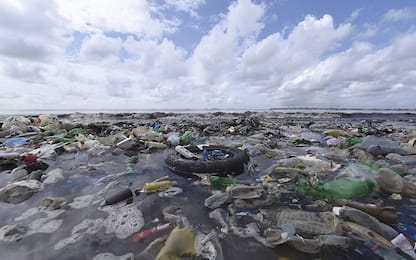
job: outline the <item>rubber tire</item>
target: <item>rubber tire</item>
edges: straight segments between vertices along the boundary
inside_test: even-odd
[[[223,160],[214,160],[210,161],[194,160],[187,159],[175,153],[170,155],[165,159],[165,163],[166,167],[175,173],[181,176],[186,177],[197,177],[193,173],[204,174],[214,174],[218,176],[235,175],[241,174],[244,170],[244,164],[248,162],[249,158],[247,152],[239,149],[223,146],[206,146],[207,151],[220,150],[232,156]],[[192,152],[199,151],[197,147],[193,148],[186,148]]]

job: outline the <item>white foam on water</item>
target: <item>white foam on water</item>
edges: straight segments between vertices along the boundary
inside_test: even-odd
[[[72,235],[69,237],[59,241],[59,242],[54,245],[54,248],[57,250],[61,249],[71,244],[73,244],[83,239],[85,235],[90,234],[95,234],[101,229],[103,225],[104,219],[100,218],[96,219],[86,219],[77,225],[72,229]]]
[[[19,216],[14,219],[14,221],[20,221],[34,215],[38,214],[40,211],[38,207],[33,207],[35,208],[31,208],[27,210]]]
[[[60,241],[53,246],[57,250],[61,249],[69,245],[80,241],[88,234],[97,234],[104,226],[106,234],[115,234],[117,238],[124,239],[137,232],[144,226],[144,219],[140,210],[134,205],[118,205],[114,206],[108,206],[99,209],[110,214],[106,219],[101,218],[95,219],[86,219],[84,220],[73,228],[71,236]]]
[[[27,236],[34,234],[41,233],[52,233],[58,230],[63,223],[63,219],[54,219],[64,212],[64,210],[58,210],[52,211],[42,210],[37,207],[29,209],[20,216],[15,218],[15,221],[22,221],[30,217],[40,214],[46,215],[46,217],[36,219],[28,224],[7,225],[2,227],[0,230],[0,240],[7,241],[15,241]],[[10,232],[16,234],[10,234]],[[20,226],[20,231],[18,230]]]
[[[104,225],[106,228],[106,234],[115,233],[116,237],[120,239],[124,239],[128,237],[134,233],[139,231],[144,225],[144,219],[141,211],[134,205],[120,205],[122,206],[117,205],[115,206],[107,206],[101,209],[109,214],[104,223]]]
[[[14,224],[15,225],[6,225],[0,228],[0,241],[17,241],[24,237],[26,234],[28,228],[27,227],[22,225],[18,225]]]
[[[34,234],[37,233],[52,233],[59,229],[63,222],[63,220],[61,219],[50,220],[49,218],[42,218],[36,220],[29,224],[29,230],[27,234],[28,235]]]
[[[68,205],[72,207],[72,208],[79,209],[86,207],[92,204],[93,204],[95,198],[95,194],[86,194],[88,195],[84,195],[74,198],[73,202],[72,202]]]

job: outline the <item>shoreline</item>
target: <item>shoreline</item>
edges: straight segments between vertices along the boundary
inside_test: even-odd
[[[416,114],[416,109],[358,109],[350,108],[352,109],[324,108],[281,108],[259,109],[218,109],[214,108],[212,109],[32,109],[10,110],[6,109],[0,111],[0,116],[21,115],[33,115],[48,114],[52,115],[73,114],[145,114],[156,113],[179,114],[190,114],[213,113],[224,113],[229,114],[234,113],[241,114],[249,112],[254,113],[302,113],[306,114],[315,113],[334,113],[357,114],[369,114],[373,113],[380,114]]]

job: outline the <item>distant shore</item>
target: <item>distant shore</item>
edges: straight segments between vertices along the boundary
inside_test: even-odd
[[[0,110],[0,115],[29,115],[52,114],[58,115],[59,114],[72,114],[76,113],[89,114],[96,114],[103,113],[107,114],[134,113],[164,113],[187,114],[216,113],[214,112],[229,113],[259,112],[271,112],[294,113],[344,113],[348,114],[355,113],[362,113],[367,114],[371,113],[394,114],[407,113],[412,114],[416,114],[416,109],[371,109],[349,108],[280,108],[258,109],[222,109],[218,108],[202,109],[107,109],[102,109],[26,109],[12,110],[4,109]]]

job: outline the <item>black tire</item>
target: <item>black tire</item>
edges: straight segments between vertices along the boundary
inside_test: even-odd
[[[231,155],[228,158],[221,160],[204,161],[200,160],[193,160],[184,158],[176,153],[170,155],[165,159],[165,163],[166,167],[175,173],[181,176],[186,177],[196,177],[195,173],[200,174],[213,174],[220,176],[233,175],[237,175],[241,174],[244,170],[244,164],[248,162],[249,158],[246,152],[240,149],[223,146],[206,146],[207,151],[220,150],[225,153]],[[188,150],[192,152],[197,152],[198,148],[193,148],[189,147]]]

